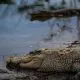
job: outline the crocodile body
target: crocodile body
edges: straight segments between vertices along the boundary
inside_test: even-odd
[[[63,48],[49,49],[42,49],[38,51],[35,51],[34,53],[34,51],[29,54],[24,55],[26,56],[14,57],[10,57],[6,60],[7,68],[12,69],[10,68],[17,69],[15,68],[19,69],[23,68],[21,69],[34,69],[38,71],[47,72],[80,72],[80,47],[73,47],[71,48]]]

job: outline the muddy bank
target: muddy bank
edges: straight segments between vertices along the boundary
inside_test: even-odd
[[[22,72],[8,71],[7,69],[0,69],[0,80],[80,80],[80,73],[75,74],[71,73],[54,73],[50,72],[46,73],[39,72],[32,70],[30,70],[24,71],[24,74],[22,70]]]
[[[57,74],[49,73],[44,73],[33,71],[29,70],[31,71],[28,70],[28,71],[25,72],[27,73],[23,72],[25,73],[21,72],[14,72],[6,70],[0,69],[0,80],[66,80],[68,77],[68,80],[74,80],[72,79],[73,75],[72,74],[68,74],[58,73],[60,74],[56,73]],[[76,79],[75,78],[75,80],[76,80]]]

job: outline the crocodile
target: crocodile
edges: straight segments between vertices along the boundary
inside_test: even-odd
[[[38,71],[45,72],[80,72],[80,48],[79,46],[77,47],[67,47],[63,48],[47,49],[42,49],[30,52],[29,54],[26,54],[22,56],[10,57],[9,56],[6,60],[6,66],[8,69],[12,69],[16,70],[17,68],[17,70],[24,69],[26,70],[31,69]]]

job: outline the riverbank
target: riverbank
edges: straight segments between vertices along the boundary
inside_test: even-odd
[[[31,70],[29,72],[29,70],[25,72],[27,73],[23,72],[25,73],[21,72],[14,72],[16,71],[12,72],[14,71],[9,71],[6,69],[0,69],[0,80],[80,80],[80,73],[74,74],[68,73],[64,74],[66,73],[54,73],[56,74],[52,73],[44,73],[38,72]]]

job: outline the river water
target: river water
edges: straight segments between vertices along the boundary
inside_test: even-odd
[[[54,38],[50,41],[43,41],[45,40],[43,39],[48,37],[49,29],[48,21],[43,22],[35,21],[32,22],[24,16],[23,16],[15,11],[15,8],[12,7],[8,8],[7,12],[4,12],[7,14],[3,14],[4,10],[6,6],[1,6],[0,9],[0,59],[3,60],[3,56],[18,55],[26,54],[30,51],[41,48],[49,48],[60,47],[64,44],[63,43],[71,42],[77,39],[77,35],[76,22],[76,17],[71,18],[71,20],[69,21],[72,21],[68,23],[70,23],[71,32],[67,30],[64,31],[60,33],[59,31],[59,27],[58,29],[57,25],[54,25],[53,30],[53,32],[57,33],[59,35],[52,37]]]

